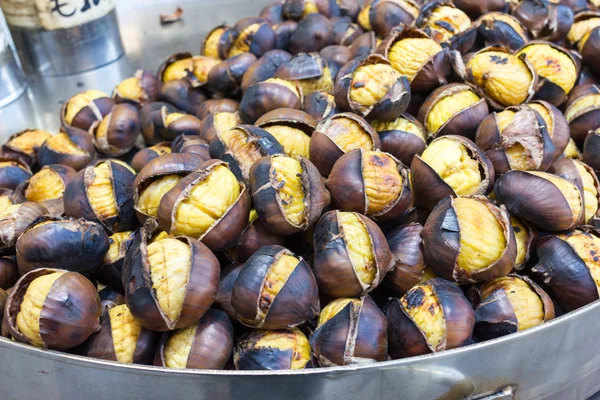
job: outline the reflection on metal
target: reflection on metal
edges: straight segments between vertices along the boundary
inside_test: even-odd
[[[0,49],[0,108],[5,106],[13,102],[23,94],[27,87],[27,82],[22,71],[19,67],[10,48],[6,45]]]
[[[509,385],[498,390],[492,393],[483,394],[470,396],[465,400],[510,400],[514,398],[516,387],[512,385]]]

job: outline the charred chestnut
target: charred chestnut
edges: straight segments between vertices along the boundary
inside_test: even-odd
[[[32,202],[25,202],[23,203],[10,206],[0,213],[0,254],[7,254],[14,253],[17,240],[25,230],[39,218],[47,214],[48,210],[43,205]]]
[[[277,69],[291,59],[292,56],[287,51],[275,49],[266,53],[251,65],[244,74],[241,85],[242,91],[245,92],[250,86],[274,77]]]
[[[585,65],[591,70],[596,72],[600,70],[600,63],[598,60],[598,53],[600,50],[600,27],[597,27],[586,32],[578,44],[578,50],[581,55],[584,66]]]
[[[588,133],[589,132],[600,128],[600,85],[589,84],[576,87],[572,92],[565,106],[565,117],[569,125],[572,138],[579,144],[583,143]]]
[[[45,131],[34,129],[28,129],[10,136],[4,145],[2,145],[1,152],[2,155],[21,159],[27,165],[32,166],[36,161],[37,150],[42,146],[44,142],[52,136],[51,134]]]
[[[288,61],[280,66],[275,74],[275,78],[283,79],[287,81],[294,82],[302,89],[302,92],[305,96],[315,91],[321,90],[329,93],[333,93],[334,80],[334,76],[330,68],[323,58],[317,53],[301,53],[294,56]]]
[[[392,359],[396,359],[438,352],[464,346],[470,343],[475,319],[473,308],[458,286],[440,278],[436,278],[415,286],[411,289],[400,299],[392,299],[388,305],[386,313],[388,325],[389,353]]]
[[[18,280],[20,275],[18,269],[16,262],[12,258],[4,257],[0,257],[0,289],[7,290],[13,287]],[[3,307],[0,307],[0,314],[2,313]]]
[[[293,54],[304,53],[317,52],[329,45],[333,44],[334,34],[333,27],[329,19],[320,13],[312,13],[304,17],[299,21],[295,31],[291,34],[288,45],[288,51]]]
[[[417,2],[410,0],[396,0],[392,1],[384,0],[375,0],[363,10],[367,14],[368,20],[361,23],[361,19],[359,15],[359,24],[366,30],[372,30],[380,37],[386,37],[394,28],[400,24],[405,24],[410,25],[418,17],[420,8]]]
[[[130,151],[134,146],[141,132],[141,124],[139,110],[134,106],[130,104],[118,104],[100,121],[95,121],[90,128],[90,133],[94,136],[95,146],[97,150],[101,153],[111,157],[118,157],[123,155]]]
[[[179,134],[190,135],[200,135],[202,123],[199,119],[192,115],[184,114],[176,112],[172,113],[168,112],[166,108],[162,108],[163,125],[165,129],[162,136],[168,140],[174,140]]]
[[[365,296],[358,299],[350,298],[342,298],[334,300],[324,308],[319,316],[317,328],[310,339],[310,345],[316,361],[322,367],[362,364],[385,361],[388,349],[388,338],[387,333],[388,325],[385,316],[369,296]]]
[[[500,12],[492,12],[482,15],[474,24],[477,28],[478,40],[482,42],[484,46],[502,46],[514,51],[518,50],[529,41],[529,36],[527,31],[519,21],[511,15]]]
[[[263,115],[270,111],[280,108],[285,108],[302,109],[303,95],[302,90],[298,84],[281,79],[271,78],[265,81],[257,83],[248,87],[241,100],[239,110],[240,117],[247,123],[253,123]]]
[[[189,81],[193,87],[199,87],[203,85],[207,82],[209,71],[222,61],[218,58],[206,56],[193,56],[189,53],[176,53],[171,56],[159,67],[158,78],[165,83],[170,81],[184,79]]]
[[[482,195],[456,198],[448,197],[440,202],[433,210],[424,227],[421,235],[425,243],[424,251],[425,261],[437,275],[460,284],[484,281],[507,275],[514,266],[517,253],[516,241],[508,213],[503,205],[498,206]]]
[[[163,83],[159,98],[162,101],[166,102],[187,113],[193,113],[198,106],[207,100],[207,95],[198,87],[194,87],[192,83],[185,79],[176,79]],[[173,112],[175,110],[169,110],[169,112]]]
[[[426,147],[427,134],[422,124],[415,118],[407,114],[403,114],[394,121],[383,121],[375,120],[370,122],[371,125],[377,132],[381,141],[381,147],[382,151],[389,153],[406,165],[410,165],[414,155],[421,155]]]
[[[538,236],[538,233],[536,229],[528,223],[514,216],[510,217],[512,227],[515,237],[517,248],[517,254],[514,267],[517,270],[522,270],[528,262]]]
[[[79,129],[67,128],[67,130],[59,133],[47,139],[37,152],[37,159],[40,167],[53,164],[60,164],[69,166],[78,171],[84,168],[92,162],[96,156],[95,148],[93,142],[93,137],[87,132]]]
[[[316,91],[304,97],[303,109],[305,113],[309,114],[311,116],[318,122],[330,117],[338,113],[335,103],[335,99],[333,95],[324,91]]]
[[[221,54],[226,50],[223,47],[227,45],[231,31],[231,27],[227,25],[221,25],[212,29],[205,37],[201,47],[201,55],[216,58],[221,58]]]
[[[239,103],[237,101],[229,99],[210,99],[198,105],[194,113],[194,114],[198,119],[202,120],[206,119],[210,115],[219,112],[226,112],[233,113],[237,111],[239,107]]]
[[[268,51],[273,49],[275,45],[275,35],[272,28],[268,22],[259,18],[244,18],[236,23],[231,30],[231,36],[228,43],[221,48],[220,55],[222,59],[227,59],[246,52],[252,53],[258,58]]]
[[[173,237],[160,231],[155,220],[150,219],[137,231],[136,236],[128,251],[125,259],[123,279],[126,302],[132,314],[144,328],[156,331],[165,331],[186,328],[196,323],[209,309],[217,294],[220,270],[218,260],[208,248],[197,240],[187,237]]]
[[[233,358],[234,365],[237,370],[296,370],[307,368],[311,365],[311,350],[309,342],[305,335],[298,328],[292,329],[280,330],[259,330],[253,331],[243,338],[235,347]]]
[[[101,312],[101,303],[95,286],[81,274],[62,270],[45,268],[36,270],[23,275],[12,290],[7,300],[5,308],[5,319],[11,336],[16,341],[38,347],[59,350],[65,350],[80,345],[93,333],[100,330],[99,319]]]
[[[512,15],[516,17],[531,33],[535,39],[547,40],[554,42],[558,42],[565,38],[573,24],[574,18],[572,10],[566,5],[551,1],[541,0],[521,0],[511,11]]]
[[[135,75],[120,82],[115,88],[112,94],[113,99],[118,103],[131,103],[138,106],[147,103],[157,101],[158,99],[162,84],[153,73],[141,69],[136,71]]]
[[[132,159],[131,163],[131,167],[138,173],[151,161],[164,155],[171,153],[171,147],[169,142],[160,142],[155,145],[143,149],[137,152]]]
[[[30,167],[18,158],[0,156],[0,188],[15,190],[23,183],[32,177],[32,173]]]
[[[85,92],[79,93],[67,100],[61,110],[60,116],[63,127],[70,126],[86,131],[88,131],[93,122],[102,120],[112,109],[115,103],[108,95],[100,91],[94,90],[90,90]]]
[[[254,54],[245,52],[229,58],[213,67],[208,74],[206,89],[211,92],[219,96],[235,96],[241,92],[241,87],[242,79],[245,73],[257,60]]]
[[[293,157],[298,156],[309,157],[309,151],[311,136],[317,124],[314,118],[304,112],[293,109],[278,109],[270,112],[264,115],[256,121],[255,125],[269,132],[283,147],[285,154]]]
[[[468,15],[459,8],[457,8],[451,0],[436,0],[430,2],[421,8],[420,13],[414,24],[418,28],[422,29],[427,35],[440,44],[445,43],[464,54],[468,52],[473,46],[475,42],[477,33],[476,27],[472,25],[472,23]]]
[[[143,106],[140,111],[140,117],[142,128],[142,134],[146,145],[151,146],[161,142],[166,129],[164,125],[163,114],[164,113],[163,109],[166,109],[167,113],[173,113],[177,112],[177,108],[168,103],[162,102],[157,102],[153,103],[149,103]]]
[[[242,124],[239,114],[236,112],[216,112],[209,115],[202,121],[199,135],[210,144],[213,140],[226,133],[238,125]]]

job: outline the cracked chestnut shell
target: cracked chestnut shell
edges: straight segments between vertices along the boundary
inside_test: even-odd
[[[393,257],[383,232],[373,221],[361,214],[336,210],[325,213],[314,228],[313,240],[314,256],[313,266],[319,287],[321,292],[333,298],[350,297],[363,295],[373,290],[381,283],[388,272],[393,266]]]
[[[470,196],[457,198],[447,197],[434,208],[423,228],[421,235],[425,244],[424,249],[425,261],[439,277],[462,284],[484,281],[507,275],[514,266],[517,253],[517,248],[515,236],[508,213],[503,205],[498,206],[484,196]]]
[[[584,65],[588,67],[591,71],[598,72],[600,69],[600,63],[598,60],[598,53],[600,50],[600,30],[598,26],[598,20],[596,17],[600,16],[598,13],[581,13],[584,14],[592,14],[589,19],[583,18],[583,25],[589,24],[582,37],[577,43],[577,49],[581,55],[582,60]]]
[[[334,33],[332,24],[328,18],[319,13],[313,13],[307,15],[300,20],[295,30],[290,36],[288,46],[288,51],[293,54],[317,52],[333,43]]]
[[[569,31],[574,21],[573,11],[566,4],[560,4],[547,0],[522,0],[511,10],[511,14],[519,20],[531,33],[535,39],[547,40],[554,42],[559,42],[565,38]]]
[[[392,31],[382,42],[376,51],[391,61],[392,67],[402,75],[406,76],[412,86],[410,90],[428,92],[446,83],[451,70],[450,55],[450,50],[441,46],[429,37],[425,32],[410,26],[401,24]]]
[[[287,49],[289,45],[289,41],[293,32],[297,29],[297,22],[289,20],[272,26],[275,36],[275,49]]]
[[[72,127],[88,131],[93,122],[102,120],[112,109],[116,102],[106,94],[100,91],[94,90],[89,90],[75,95],[65,102],[61,109],[60,114],[61,124],[63,128]]]
[[[108,238],[109,242],[108,250],[104,256],[103,264],[96,275],[97,279],[111,290],[120,294],[124,294],[124,288],[122,283],[123,267],[125,257],[128,249],[135,237],[135,231],[125,231],[121,232],[115,233]]]
[[[477,28],[478,41],[482,42],[485,47],[497,45],[502,46],[514,51],[518,50],[529,41],[529,35],[527,31],[520,21],[511,15],[500,12],[490,12],[482,15],[474,24]]]
[[[209,153],[215,159],[219,158],[228,163],[230,169],[239,180],[249,185],[250,181],[249,173],[252,166],[256,161],[262,157],[269,155],[285,153],[283,146],[267,130],[251,125],[239,125],[228,131],[216,134],[218,135],[211,143],[209,147]]]
[[[233,113],[237,111],[239,107],[239,102],[231,99],[209,99],[198,105],[194,113],[194,114],[198,119],[202,120],[206,119],[210,115],[219,112],[228,112]]]
[[[245,123],[253,123],[263,115],[270,111],[281,108],[285,108],[302,109],[303,93],[299,85],[282,79],[271,78],[264,81],[249,86],[242,97],[238,111],[240,116]]]
[[[286,329],[298,326],[312,319],[318,315],[320,310],[318,287],[314,274],[308,264],[300,257],[283,247],[279,246],[264,246],[250,257],[241,270],[232,290],[231,303],[236,312],[238,320],[243,324],[252,328],[271,329]]]
[[[147,146],[155,145],[164,140],[164,136],[166,129],[164,125],[163,112],[164,107],[168,113],[173,113],[177,112],[177,108],[169,103],[161,102],[147,103],[140,109],[140,117],[142,128],[142,135]]]
[[[310,368],[312,365],[310,344],[304,333],[298,328],[293,329],[277,330],[258,330],[252,331],[244,337],[236,346],[234,350],[233,360],[236,370],[296,370]]]
[[[233,57],[242,53],[249,52],[257,57],[261,56],[268,51],[273,49],[275,45],[275,35],[271,26],[268,22],[259,18],[249,17],[238,21],[228,33],[226,38],[226,42],[224,46],[220,47],[220,57],[224,60]]]
[[[537,245],[538,264],[532,268],[533,275],[541,280],[548,289],[562,310],[566,312],[571,311],[598,300],[599,294],[597,281],[598,273],[598,254],[600,250],[600,234],[597,229],[588,226],[578,229],[540,238]]]
[[[16,244],[16,255],[19,271],[22,275],[34,269],[59,267],[66,270],[83,273],[94,272],[100,268],[103,262],[103,258],[109,247],[109,239],[102,226],[97,223],[80,219],[62,219],[46,217],[41,217],[27,228],[18,238]]]
[[[159,338],[159,334],[142,327],[125,304],[117,305],[107,305],[102,306],[103,310],[100,319],[100,330],[92,335],[79,347],[75,349],[75,353],[84,356],[127,364],[134,364],[151,365]]]
[[[169,233],[175,235],[184,235],[196,238],[201,241],[213,251],[221,251],[235,244],[248,222],[251,201],[246,185],[238,181],[226,162],[218,160],[210,160],[191,173],[180,180],[168,191],[162,197],[158,209],[158,220],[162,228]]]
[[[407,78],[403,76],[392,67],[390,61],[378,54],[372,54],[352,61],[342,67],[339,72],[335,82],[334,93],[337,107],[344,111],[350,111],[369,119],[378,119],[388,121],[397,119],[406,109],[410,100],[410,85]]]
[[[515,216],[510,215],[510,218],[513,231],[515,235],[517,250],[517,254],[514,267],[515,270],[522,270],[526,265],[530,258],[530,256],[535,248],[535,244],[538,237],[538,233],[537,229],[527,222]]]
[[[346,46],[342,45],[333,45],[323,48],[318,54],[324,59],[326,63],[332,71],[332,75],[334,79],[337,75],[341,67],[350,61],[354,58],[352,51]]]
[[[473,308],[461,290],[457,285],[440,278],[436,278],[413,287],[400,299],[392,299],[387,306],[386,314],[388,323],[389,353],[392,359],[397,359],[439,352],[464,346],[470,343],[475,321]]]
[[[93,137],[86,131],[71,127],[65,127],[64,130],[46,140],[37,153],[37,160],[40,167],[53,164],[61,164],[69,166],[78,171],[84,168],[92,162],[96,157],[96,153],[93,141]]]
[[[400,24],[404,24],[411,25],[418,16],[420,8],[417,2],[410,0],[396,0],[392,1],[384,0],[373,0],[367,8],[363,8],[366,16],[362,18],[366,20],[361,23],[361,16],[359,16],[359,23],[366,30],[372,30],[380,37],[386,37],[394,28]]]
[[[181,134],[193,136],[200,135],[202,124],[199,119],[192,115],[176,112],[170,113],[166,108],[162,108],[161,112],[165,129],[162,136],[167,140],[172,140]]]
[[[134,75],[134,76],[127,78],[119,83],[112,92],[112,97],[117,104],[124,103],[129,103],[139,107],[144,104],[157,101],[162,87],[162,82],[151,72],[146,70],[138,69]]]
[[[207,82],[208,74],[212,68],[221,62],[219,58],[204,56],[193,56],[188,52],[176,53],[168,57],[160,66],[157,75],[160,80],[164,83],[171,81],[179,80],[183,79],[188,81],[194,89],[202,86]]]
[[[322,90],[329,93],[333,93],[335,74],[322,56],[318,53],[301,53],[295,55],[289,60],[278,68],[275,74],[275,78],[283,79],[289,82],[297,84],[302,90],[303,95],[308,95],[312,92]]]
[[[78,273],[55,269],[42,268],[32,271],[22,276],[12,289],[6,302],[5,311],[5,317],[6,325],[11,337],[16,341],[47,349],[64,350],[78,346],[82,343],[93,333],[100,329],[99,320],[101,313],[101,303],[95,285],[82,275]]]
[[[445,135],[460,135],[474,141],[477,129],[485,117],[489,115],[489,109],[486,101],[482,98],[468,85],[460,83],[453,83],[439,87],[434,90],[425,100],[421,106],[418,113],[418,118],[427,130],[428,136],[434,138]]]
[[[0,211],[3,211],[10,206],[15,204],[19,204],[23,202],[28,201],[27,200],[23,192],[23,186],[21,185],[14,190],[2,188],[0,188]]]
[[[13,258],[5,257],[0,257],[0,289],[4,290],[8,290],[13,287],[18,280],[20,276],[18,268],[16,262]],[[0,307],[0,314],[2,313],[3,307]]]
[[[234,342],[234,333],[232,323],[223,311],[211,308],[202,317],[199,321],[192,326],[163,334],[157,349],[154,365],[170,368],[181,369],[200,369],[221,370],[225,368],[232,353]]]
[[[380,39],[376,37],[375,33],[372,31],[367,31],[355,39],[352,44],[349,45],[348,48],[352,53],[354,58],[359,58],[374,53],[378,46]]]
[[[163,83],[159,96],[159,98],[162,102],[166,102],[175,107],[187,113],[193,113],[198,106],[207,100],[207,96],[200,87],[194,87],[187,79],[176,79]]]
[[[583,195],[577,186],[570,181],[549,173],[534,171],[519,171],[513,170],[504,174],[497,179],[494,188],[494,192],[498,200],[507,207],[510,212],[518,217],[531,223],[541,229],[547,231],[560,231],[574,228],[583,223],[585,212],[583,204]]]
[[[131,167],[138,173],[151,161],[164,155],[172,153],[170,142],[160,142],[152,146],[142,149],[135,154],[131,161]]]
[[[310,338],[310,343],[313,355],[319,366],[323,367],[353,365],[361,365],[378,362],[385,361],[388,349],[388,337],[387,332],[388,324],[383,313],[369,296],[364,296],[357,299],[353,298],[342,298],[334,300],[323,308],[318,320],[317,328]]]
[[[15,252],[15,247],[17,240],[26,229],[39,218],[47,214],[48,210],[41,204],[27,201],[23,203],[10,206],[4,210],[0,212],[0,254],[10,254]]]
[[[589,133],[586,138],[584,142],[583,149],[583,162],[592,167],[597,175],[600,171],[600,128],[596,130]]]
[[[217,112],[210,114],[203,119],[201,125],[199,135],[210,144],[216,138],[232,129],[236,126],[242,124],[240,117],[238,112],[218,111]]]
[[[529,107],[535,109],[542,118],[548,131],[548,133],[555,147],[554,160],[558,159],[564,153],[568,146],[571,139],[571,136],[568,123],[563,113],[555,106],[543,100],[535,100],[528,103]]]
[[[95,121],[90,128],[90,133],[94,138],[94,144],[99,153],[112,157],[118,157],[123,155],[130,151],[134,146],[141,132],[141,122],[138,108],[130,104],[125,103],[123,104],[118,104],[100,121]]]
[[[475,140],[476,144],[492,162],[496,174],[500,175],[510,170],[537,170],[544,171],[548,169],[554,158],[556,149],[548,133],[547,125],[539,113],[528,105],[509,107],[499,113],[495,112],[486,117],[478,128]]]
[[[336,162],[326,182],[326,187],[330,192],[334,204],[344,211],[352,211],[360,213],[372,218],[384,220],[402,216],[410,208],[412,201],[412,195],[409,180],[409,169],[399,161],[389,154],[377,150],[371,151],[356,149],[342,156]]]
[[[20,158],[12,157],[0,156],[0,188],[12,190],[17,190],[23,184],[32,177],[32,172],[29,166],[19,159]]]
[[[569,125],[571,136],[577,144],[582,144],[589,132],[600,128],[600,85],[590,84],[578,86],[572,91],[565,105],[565,117]]]
[[[312,116],[318,123],[324,119],[332,117],[334,115],[339,113],[339,111],[336,107],[335,103],[335,99],[333,95],[324,91],[315,91],[304,97],[303,108],[304,112]]]
[[[223,61],[212,68],[208,74],[207,83],[205,87],[207,90],[218,96],[229,96],[234,97],[241,92],[241,85],[243,77],[246,71],[257,61],[257,57],[253,53],[244,52],[229,58]]]
[[[525,330],[542,324],[554,318],[555,314],[553,302],[549,295],[539,286],[528,277],[511,274],[505,277],[497,278],[486,283],[478,289],[480,300],[475,309],[475,320],[474,333],[478,339],[488,340]]]
[[[263,220],[259,218],[255,209],[251,210],[248,224],[240,236],[232,252],[229,256],[235,260],[240,262],[244,262],[263,246],[274,245],[285,246],[285,238],[278,234],[271,232]]]
[[[202,158],[205,162],[210,159],[209,150],[208,151],[209,146],[208,142],[199,136],[195,135],[190,135],[180,134],[171,144],[171,149],[172,153],[176,153],[187,154],[185,153],[195,154]]]
[[[336,0],[285,0],[283,3],[283,16],[288,19],[295,20],[299,20],[312,13],[319,13],[328,18],[335,17],[340,15],[340,9]]]
[[[44,142],[52,136],[51,134],[45,131],[36,129],[27,129],[11,135],[1,147],[1,155],[9,157],[18,158],[31,167],[36,161],[37,152]]]
[[[221,55],[224,50],[223,47],[227,45],[228,36],[230,33],[231,27],[225,24],[216,27],[211,30],[205,37],[202,44],[200,53],[205,56],[216,58],[221,58],[220,54]]]
[[[174,237],[161,232],[155,220],[149,219],[138,232],[126,255],[123,274],[126,303],[133,315],[144,328],[161,332],[189,327],[197,322],[209,309],[217,294],[220,270],[218,260],[208,248],[197,240],[187,237]]]
[[[311,136],[315,129],[317,122],[313,117],[303,111],[292,109],[276,109],[264,115],[256,121],[255,125],[267,131],[283,146],[285,154],[293,157],[298,156],[309,157],[309,151]]]
[[[346,46],[350,45],[357,37],[364,33],[362,29],[358,24],[354,23],[350,17],[344,16],[339,16],[331,19],[331,21],[334,33],[334,37],[333,39],[334,43],[339,45]]]
[[[77,173],[66,187],[63,196],[65,215],[74,218],[82,218],[101,223],[110,233],[126,230],[131,230],[138,226],[134,210],[133,185],[136,176],[129,168],[116,162],[108,160],[99,162],[96,166],[87,168]]]
[[[250,86],[274,77],[276,72],[279,67],[291,59],[292,55],[285,50],[275,49],[267,52],[250,66],[244,74],[241,84],[242,91],[245,92]]]
[[[422,154],[426,147],[427,134],[423,126],[417,119],[407,114],[403,114],[394,121],[384,121],[374,120],[369,123],[377,132],[381,141],[381,150],[391,154],[400,160],[404,165],[410,165],[413,156]]]

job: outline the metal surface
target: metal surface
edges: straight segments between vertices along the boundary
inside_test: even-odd
[[[6,45],[2,50],[2,46],[0,46],[0,108],[13,102],[23,94],[27,87],[27,82],[23,73],[16,61],[10,48]],[[0,42],[4,39],[0,38]],[[1,30],[0,35],[2,35]]]

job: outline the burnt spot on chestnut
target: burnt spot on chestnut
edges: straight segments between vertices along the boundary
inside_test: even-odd
[[[414,24],[416,27],[421,29],[434,40],[439,43],[445,43],[464,54],[468,52],[473,46],[475,42],[477,34],[476,27],[472,23],[468,15],[459,8],[455,6],[453,2],[448,0],[436,0],[430,2],[421,8],[419,15]]]
[[[35,129],[27,129],[11,135],[1,148],[1,152],[3,156],[18,158],[31,167],[37,160],[36,156],[39,149],[47,139],[49,139],[52,135],[46,131]]]
[[[157,101],[162,87],[161,81],[157,79],[155,75],[149,71],[139,69],[133,76],[122,81],[117,85],[113,91],[112,96],[116,103],[130,103],[137,106],[140,106],[147,103]]]
[[[291,54],[284,50],[276,49],[267,52],[250,66],[244,74],[241,85],[242,91],[245,92],[250,86],[274,77],[278,68],[285,63],[292,57]]]
[[[381,150],[391,154],[406,165],[410,165],[412,160],[415,155],[421,155],[426,147],[427,134],[422,124],[415,118],[407,114],[403,114],[394,121],[384,121],[374,120],[369,123],[377,132],[381,141]]]
[[[123,155],[130,151],[134,146],[141,132],[141,123],[139,111],[135,106],[126,103],[117,105],[100,121],[95,121],[90,128],[90,132],[94,137],[94,142],[96,149],[101,153],[113,157],[118,157]]]
[[[243,338],[235,347],[233,359],[234,365],[237,370],[297,370],[307,368],[312,365],[310,344],[304,333],[298,328],[293,329],[277,330],[256,330],[251,332]]]
[[[315,91],[322,90],[329,93],[333,93],[334,80],[335,76],[329,65],[325,61],[318,53],[301,53],[294,56],[289,60],[278,68],[275,75],[275,78],[283,79],[290,82],[295,83],[302,89],[302,92],[305,96]]]
[[[320,13],[313,13],[307,15],[300,20],[295,30],[290,37],[288,47],[288,51],[293,54],[304,53],[308,53],[318,51],[327,46],[333,44],[334,34],[333,27],[329,19]]]
[[[303,109],[305,113],[309,114],[311,116],[318,122],[330,117],[338,113],[335,103],[335,99],[333,95],[324,91],[316,91],[304,97]]]
[[[521,24],[519,20],[512,16],[501,12],[484,13],[474,24],[477,28],[478,41],[482,42],[485,47],[494,45],[503,46],[515,51],[519,49],[529,41],[529,35],[525,27]]]
[[[286,155],[294,157],[297,156],[309,157],[309,151],[311,136],[317,124],[314,118],[305,112],[293,109],[279,109],[270,112],[264,115],[256,121],[255,125],[269,132],[283,147]]]
[[[115,103],[108,95],[100,91],[94,90],[90,90],[85,92],[79,93],[67,100],[62,107],[60,114],[62,127],[65,128],[68,126],[88,131],[93,122],[102,120],[112,109]]]
[[[265,81],[254,84],[248,87],[241,100],[238,112],[243,121],[247,123],[253,123],[263,115],[270,111],[281,108],[285,108],[302,109],[303,95],[302,90],[298,84],[281,79],[271,78]]]
[[[0,254],[14,254],[17,240],[25,230],[39,218],[47,214],[48,210],[43,205],[28,201],[26,202],[10,206],[0,212]]]
[[[143,149],[137,152],[131,161],[131,167],[138,173],[151,161],[164,155],[171,153],[171,144],[168,142],[161,142],[151,146]]]

